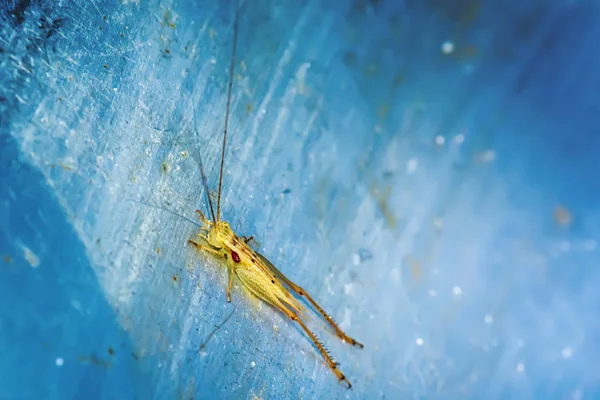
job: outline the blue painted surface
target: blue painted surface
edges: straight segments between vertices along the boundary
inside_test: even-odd
[[[232,6],[227,2],[120,1],[64,2],[11,1],[0,6],[0,222],[0,398],[245,398],[592,399],[600,396],[600,374],[595,366],[600,355],[598,243],[600,236],[600,185],[595,158],[599,150],[600,62],[595,48],[600,32],[600,8],[592,1],[477,2],[473,1],[313,2],[242,2],[239,47],[224,187],[223,214],[239,234],[255,234],[263,252],[286,274],[309,291],[365,349],[348,348],[313,319],[312,324],[354,386],[351,392],[340,387],[308,340],[289,321],[235,289],[231,305],[225,302],[226,272],[217,262],[197,255],[185,245],[197,227],[166,209],[195,221],[194,209],[205,206],[197,160],[200,154],[208,168],[209,184],[215,189],[230,54]],[[442,50],[445,41],[454,45],[447,54]],[[193,123],[194,108],[198,117],[197,133]]]

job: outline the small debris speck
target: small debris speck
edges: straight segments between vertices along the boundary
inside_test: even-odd
[[[462,293],[462,289],[458,286],[454,286],[453,289],[453,294],[457,296],[461,295]]]
[[[59,358],[56,358],[55,362],[56,366],[60,367],[64,364],[64,360],[62,358],[58,357]]]
[[[445,140],[444,136],[438,135],[435,139],[435,143],[440,146],[444,145],[445,141]]]
[[[412,158],[408,160],[406,166],[406,170],[407,174],[411,174],[415,172],[417,168],[418,164],[418,160],[416,158]]]
[[[561,353],[563,358],[570,358],[572,355],[572,349],[569,347],[567,347],[563,349]]]
[[[419,337],[419,338],[416,339],[416,343],[418,346],[422,346],[424,344],[424,340],[423,339]]]
[[[253,368],[257,365],[256,364],[253,360],[251,363],[251,368]]]
[[[465,139],[465,135],[461,133],[462,134],[458,134],[454,137],[454,141],[456,144],[460,144],[463,143]]]
[[[5,255],[3,258],[3,261],[6,263],[12,263],[12,259],[9,255]]]
[[[486,314],[484,318],[485,323],[490,324],[493,322],[493,318],[490,314]]]
[[[571,212],[563,206],[559,205],[555,207],[554,212],[554,218],[557,224],[564,227],[569,225],[572,221],[573,218]]]
[[[115,354],[114,349],[111,347],[109,347],[108,350],[109,355],[112,356]]]
[[[569,242],[565,240],[564,240],[559,243],[559,249],[563,252],[567,252],[570,250],[571,246]]]
[[[24,246],[23,249],[24,257],[31,266],[32,268],[36,268],[39,266],[40,262],[39,258],[32,251],[32,250],[27,247]]]
[[[585,251],[593,251],[596,247],[597,246],[596,241],[592,239],[589,239],[584,242],[583,247]]]
[[[520,362],[519,362],[516,367],[516,371],[520,373],[524,372],[525,367],[524,363]]]
[[[480,162],[487,163],[493,162],[496,158],[496,154],[494,150],[486,150],[478,155],[478,159]]]
[[[435,229],[439,232],[441,232],[443,228],[443,220],[441,217],[437,217],[433,219],[433,225]]]
[[[372,252],[367,249],[363,248],[360,248],[354,253],[353,257],[353,261],[355,265],[357,265],[361,263],[363,263],[373,258],[373,256]]]

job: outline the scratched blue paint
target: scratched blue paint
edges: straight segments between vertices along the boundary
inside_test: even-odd
[[[358,350],[340,342],[315,319],[310,322],[354,386],[350,392],[339,386],[303,333],[271,309],[249,299],[238,286],[230,304],[225,301],[226,273],[217,263],[194,253],[185,243],[196,232],[194,210],[205,205],[198,164],[200,156],[207,168],[210,187],[216,188],[231,41],[232,2],[122,1],[49,2],[20,0],[0,5],[0,399],[132,398],[230,398],[592,399],[600,396],[600,375],[595,367],[600,354],[598,243],[600,239],[600,179],[596,172],[599,149],[600,63],[595,47],[600,33],[600,8],[592,1],[477,2],[467,1],[242,2],[239,41],[223,192],[223,215],[241,235],[256,235],[262,250],[287,275],[308,290],[365,349]]]

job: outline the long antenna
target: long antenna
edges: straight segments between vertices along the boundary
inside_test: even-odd
[[[238,29],[239,4],[239,0],[236,0],[234,23],[234,34],[232,50],[232,54],[230,68],[230,74],[229,79],[227,100],[225,122],[221,157],[217,204],[217,217],[216,222],[220,221],[221,191],[223,174],[224,160],[226,145],[228,122],[231,99],[232,86],[234,75],[235,57],[237,45]]]
[[[203,166],[202,157],[198,151],[198,160],[200,168],[202,181],[206,195],[213,221],[215,224],[217,220],[215,216],[213,205],[211,200],[208,186],[207,179]],[[196,131],[196,135],[198,135],[197,130],[195,107],[193,109],[194,122],[194,126]]]
[[[144,201],[131,198],[126,200],[134,202],[153,208],[167,212],[184,220],[199,228],[203,228],[201,227],[203,226],[195,222],[189,218],[182,215],[174,211],[167,208],[149,203]]]

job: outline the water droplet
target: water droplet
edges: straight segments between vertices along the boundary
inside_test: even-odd
[[[524,372],[525,367],[524,364],[525,363],[519,362],[516,367],[516,371],[520,373]]]
[[[453,52],[454,50],[454,44],[453,42],[448,40],[449,41],[446,41],[442,44],[441,49],[444,54],[449,54]]]
[[[408,160],[406,166],[406,170],[407,174],[411,174],[415,172],[417,168],[418,164],[418,160],[416,158],[412,158]]]
[[[454,137],[454,141],[456,144],[460,144],[464,142],[465,138],[465,135],[461,133],[459,134],[458,134]]]
[[[585,241],[583,245],[584,250],[589,251],[593,251],[596,247],[597,246],[596,241],[592,239],[589,239]]]

